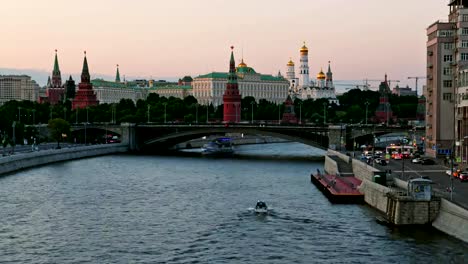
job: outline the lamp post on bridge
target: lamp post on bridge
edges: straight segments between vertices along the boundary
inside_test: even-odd
[[[253,124],[253,116],[254,112],[253,114],[253,109],[255,101],[252,101],[250,102],[251,106],[251,124]]]
[[[33,115],[33,125],[35,125],[35,115],[36,109],[32,109]]]
[[[164,107],[164,123],[166,123],[166,109],[167,103],[163,103]]]
[[[147,123],[150,123],[150,106],[148,103],[147,108]]]
[[[302,124],[302,106],[303,102],[301,102],[303,101],[299,102],[300,110],[300,115],[299,124]]]
[[[366,108],[365,113],[365,123],[367,126],[368,122],[368,107],[370,103],[367,101],[365,103]]]
[[[325,102],[323,103],[324,111],[323,109],[324,113],[324,126],[326,123],[326,109],[327,103]]]
[[[198,103],[195,104],[196,112],[196,124],[198,124]]]
[[[279,104],[278,107],[278,126],[281,122],[281,104]]]
[[[389,125],[389,112],[390,104],[388,101],[386,104],[386,110],[387,118],[386,122],[387,124],[387,128]]]

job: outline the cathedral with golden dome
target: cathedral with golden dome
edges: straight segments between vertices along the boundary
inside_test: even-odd
[[[338,104],[338,101],[336,97],[335,88],[333,82],[333,75],[331,71],[330,61],[328,65],[328,70],[326,74],[321,70],[316,76],[316,80],[310,80],[308,60],[308,49],[305,43],[300,49],[300,61],[298,78],[296,77],[295,70],[295,65],[291,58],[287,64],[286,78],[290,83],[289,93],[294,98],[298,98],[302,100],[327,98],[330,103]]]

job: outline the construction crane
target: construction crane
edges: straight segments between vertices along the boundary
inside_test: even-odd
[[[418,76],[414,77],[408,77],[408,79],[415,79],[415,88],[417,94],[418,92],[418,80],[420,79],[424,79],[427,77],[423,76]]]

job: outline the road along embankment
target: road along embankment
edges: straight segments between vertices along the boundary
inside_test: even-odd
[[[340,157],[344,162],[352,164],[354,175],[363,181],[359,189],[365,196],[365,202],[371,206],[384,214],[389,222],[396,225],[430,224],[437,229],[447,234],[455,237],[465,242],[468,242],[468,210],[451,202],[444,198],[439,196],[434,197],[429,201],[417,201],[407,196],[408,182],[395,178],[386,183],[394,186],[390,187],[384,186],[375,182],[374,177],[379,171],[371,166],[356,159],[352,159],[344,154],[329,149],[327,155],[332,155]],[[331,171],[338,170],[336,163],[327,157],[325,166]]]
[[[52,163],[83,158],[118,153],[123,153],[128,151],[128,144],[107,144],[103,145],[84,146],[69,148],[55,149],[24,153],[20,153],[10,156],[0,158],[0,175],[1,175],[28,168],[39,166]]]

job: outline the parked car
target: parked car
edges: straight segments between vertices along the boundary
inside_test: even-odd
[[[421,159],[421,164],[424,165],[434,165],[435,163],[435,161],[431,159],[426,158],[422,158],[424,159]]]
[[[380,165],[385,166],[387,165],[387,161],[385,159],[377,158],[375,159],[375,163],[376,163]]]
[[[458,176],[458,177],[461,182],[468,181],[468,171],[465,171],[461,172]]]
[[[446,170],[446,173],[449,177],[452,173],[452,171],[450,170]]]

